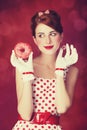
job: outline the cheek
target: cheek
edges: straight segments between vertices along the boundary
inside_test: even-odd
[[[62,41],[60,37],[57,36],[57,38],[56,36],[54,42],[55,40],[55,47],[58,49],[60,46],[61,41]]]
[[[57,36],[56,38],[55,36],[55,41],[57,42],[61,42],[62,41],[61,37]]]
[[[41,40],[37,39],[39,40],[35,40],[37,41],[35,42],[37,46],[41,44]]]
[[[41,45],[46,41],[43,39],[38,39],[37,42],[37,46]]]

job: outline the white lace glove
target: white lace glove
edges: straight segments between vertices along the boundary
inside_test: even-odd
[[[34,79],[33,66],[32,60],[33,58],[32,59],[33,55],[33,53],[32,51],[30,55],[29,56],[29,57],[27,61],[22,60],[21,58],[17,58],[15,54],[14,49],[12,52],[10,62],[11,60],[11,64],[19,70],[19,72],[21,72],[23,80],[23,81],[27,81],[32,80]]]
[[[63,77],[64,71],[65,69],[71,65],[76,63],[78,60],[78,54],[76,48],[75,49],[73,45],[68,46],[70,45],[68,44],[67,43],[65,47],[66,49],[66,53],[64,57],[63,58],[63,53],[64,49],[62,47],[60,50],[56,60],[55,73],[61,76],[62,77]]]

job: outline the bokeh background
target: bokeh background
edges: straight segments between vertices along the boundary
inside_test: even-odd
[[[0,0],[0,130],[11,130],[12,127],[17,120],[17,101],[16,97],[15,80],[15,73],[14,69],[11,65],[10,62],[10,58],[11,52],[13,48],[16,43],[21,41],[30,43],[33,48],[34,53],[35,57],[38,54],[37,49],[34,44],[32,38],[30,26],[30,20],[33,14],[38,11],[40,10],[53,9],[57,11],[61,16],[61,18],[64,30],[64,38],[63,43],[73,43],[76,47],[78,51],[79,55],[78,68],[79,66],[79,75],[78,80],[76,86],[73,104],[72,106],[67,113],[61,116],[61,122],[60,122],[62,125],[64,130],[87,130],[87,77],[87,0]]]

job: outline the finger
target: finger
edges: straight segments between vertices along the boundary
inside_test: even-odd
[[[11,56],[15,56],[15,53],[13,49],[12,52]]]
[[[33,52],[31,52],[28,59],[28,63],[31,62],[32,62],[33,56]]]
[[[14,50],[12,50],[12,55],[11,53],[10,61],[13,66],[15,66],[17,61],[17,58],[14,52]]]
[[[72,55],[74,53],[74,49],[75,49],[73,45],[70,45],[71,53]]]
[[[78,60],[78,54],[76,48],[73,48],[72,51],[71,57],[73,64],[77,62]]]
[[[58,57],[62,57],[63,53],[63,49],[61,47],[58,55]]]
[[[77,50],[78,49],[74,48],[74,52],[72,53],[74,53],[75,61],[78,61],[78,55]]]
[[[15,50],[12,50],[12,54],[14,51]]]
[[[14,52],[14,50],[12,50],[11,58],[11,62],[12,61],[17,58]]]
[[[10,59],[11,64],[13,64],[14,59],[14,55],[12,51],[12,53]]]
[[[71,51],[71,55],[76,55],[77,53],[76,47],[75,49],[73,45],[70,46]]]
[[[65,57],[69,56],[70,54],[70,48],[68,42],[66,45],[66,52]]]

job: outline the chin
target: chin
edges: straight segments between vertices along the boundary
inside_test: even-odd
[[[44,54],[49,55],[55,55],[57,53],[55,52],[46,52],[44,53],[43,51]]]

